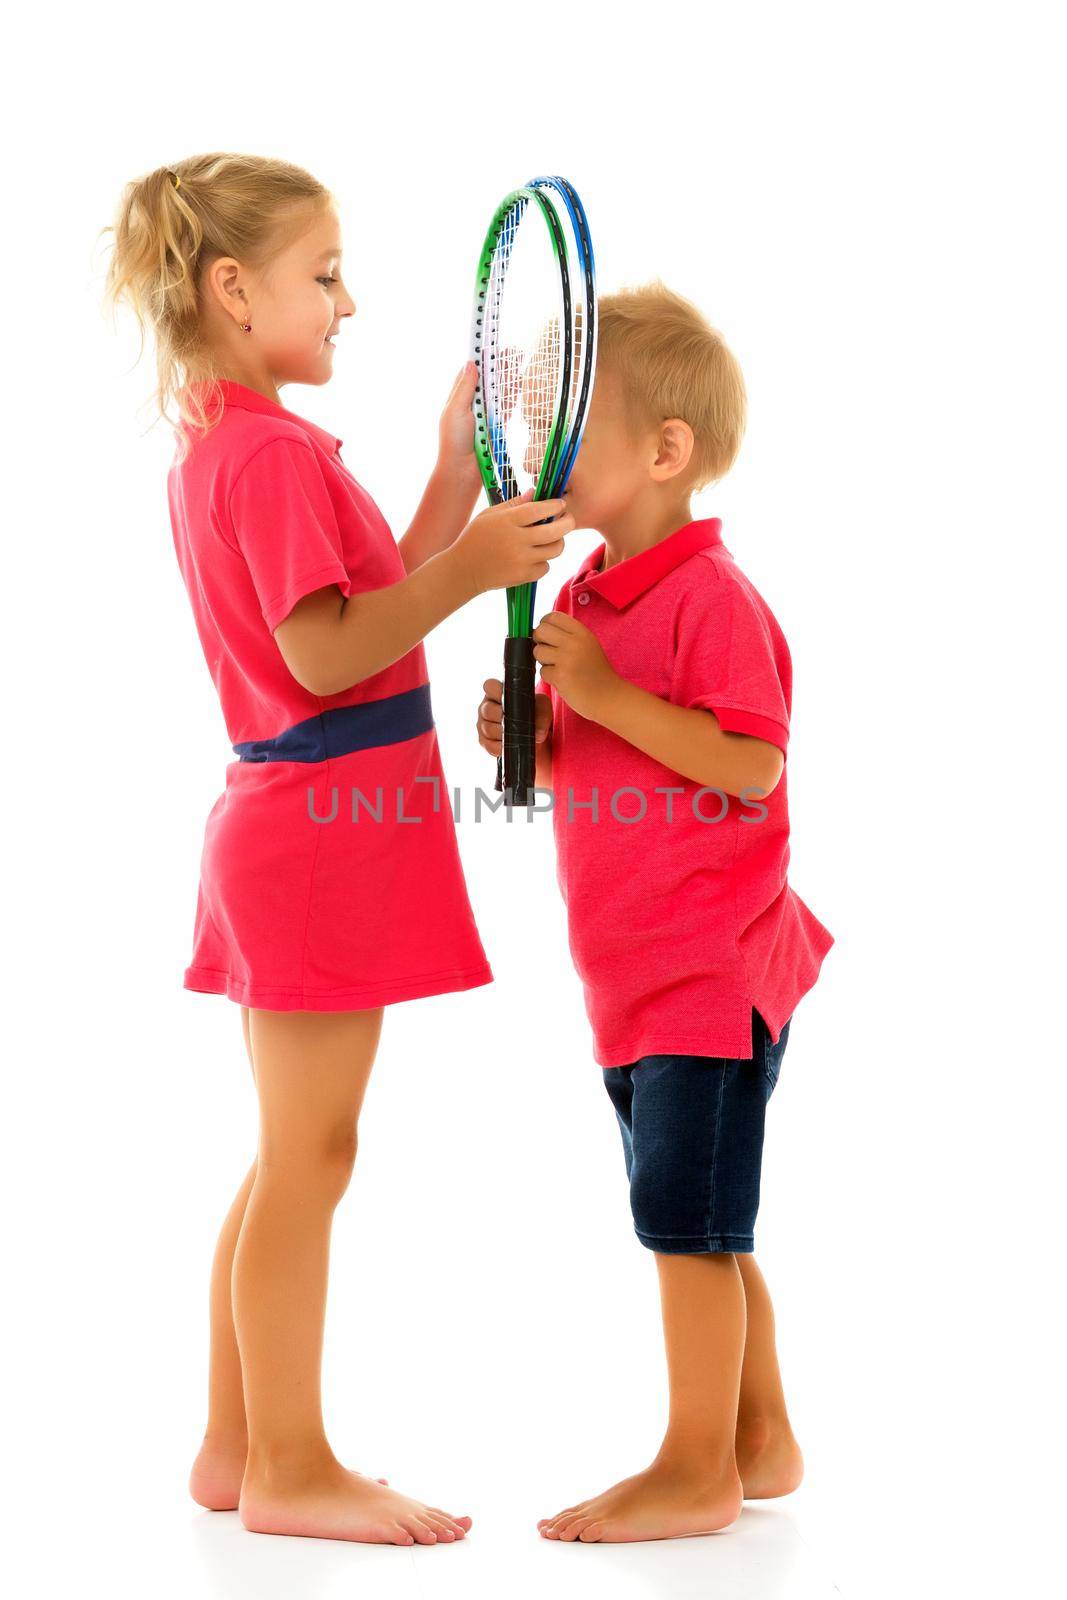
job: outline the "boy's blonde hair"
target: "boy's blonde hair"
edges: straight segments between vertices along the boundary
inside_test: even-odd
[[[133,180],[124,187],[114,226],[100,231],[115,235],[106,281],[105,302],[114,310],[123,300],[132,307],[140,327],[142,356],[146,326],[152,330],[156,351],[158,411],[170,422],[166,407],[174,399],[180,418],[204,433],[221,415],[216,367],[202,333],[200,290],[203,269],[222,256],[232,257],[256,270],[269,272],[269,261],[312,222],[317,210],[333,203],[333,195],[306,170],[281,160],[241,154],[211,153],[192,157]],[[188,393],[183,386],[193,377],[207,380],[211,414],[199,395]],[[185,434],[177,427],[179,460],[188,452]]]
[[[657,280],[598,298],[598,358],[620,376],[630,422],[637,432],[676,416],[688,422],[694,433],[694,450],[686,475],[690,489],[697,490],[725,476],[738,454],[746,423],[746,393],[740,366],[722,337],[693,304]]]

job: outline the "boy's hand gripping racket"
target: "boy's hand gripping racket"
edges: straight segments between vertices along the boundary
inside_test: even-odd
[[[474,401],[476,455],[489,501],[495,505],[533,488],[535,501],[562,496],[581,440],[595,370],[596,348],[596,309],[594,261],[584,209],[571,185],[559,177],[535,179],[508,195],[496,211],[483,246],[477,275],[472,343],[478,378]],[[505,645],[502,748],[495,785],[516,805],[532,805],[535,791],[534,659],[532,635],[535,582],[507,589],[508,635]]]

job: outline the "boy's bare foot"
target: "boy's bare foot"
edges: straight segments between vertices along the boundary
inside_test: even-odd
[[[273,1463],[259,1471],[250,1460],[240,1492],[239,1515],[245,1528],[253,1532],[401,1545],[432,1544],[462,1539],[472,1526],[470,1516],[456,1518],[438,1508],[400,1494],[382,1482],[344,1468],[339,1462],[322,1459],[312,1462]]]
[[[243,1435],[239,1438],[221,1438],[206,1433],[189,1477],[189,1491],[193,1499],[203,1507],[213,1510],[235,1510],[238,1504],[247,1455],[247,1439]]]
[[[742,1480],[745,1499],[777,1498],[792,1493],[802,1482],[804,1467],[801,1450],[787,1422],[776,1422],[762,1418],[738,1426],[735,1445],[737,1467]]]
[[[192,1497],[199,1505],[212,1510],[229,1511],[238,1509],[242,1482],[247,1458],[247,1439],[243,1436],[238,1439],[222,1439],[206,1435],[191,1471],[188,1488]],[[387,1485],[388,1480],[383,1478],[377,1482]]]
[[[595,1498],[581,1503],[537,1524],[543,1538],[585,1542],[625,1542],[708,1534],[722,1531],[736,1521],[742,1509],[742,1484],[732,1467],[712,1476],[697,1466],[655,1462],[646,1470],[622,1481]]]

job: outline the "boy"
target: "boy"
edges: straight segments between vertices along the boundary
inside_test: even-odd
[[[787,1495],[801,1482],[802,1457],[789,1423],[776,1355],[772,1304],[752,1255],[766,1104],[777,1079],[794,1007],[815,981],[832,937],[787,884],[788,818],[784,770],[791,700],[791,659],[778,623],[722,543],[719,518],[692,521],[689,495],[729,470],[744,432],[746,396],[739,366],[719,335],[690,303],[657,283],[600,299],[598,372],[586,432],[566,498],[578,526],[596,527],[605,542],[582,563],[534,634],[541,677],[537,699],[538,787],[553,789],[559,883],[567,905],[570,942],[594,1035],[594,1051],[620,1126],[635,1230],[657,1261],[670,1387],[669,1423],[659,1454],[646,1470],[538,1524],[543,1537],[566,1540],[627,1541],[716,1532],[736,1521],[744,1499]],[[480,743],[494,757],[500,750],[501,684],[490,679],[479,712]]]

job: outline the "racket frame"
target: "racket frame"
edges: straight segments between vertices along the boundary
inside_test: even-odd
[[[489,294],[501,241],[512,218],[521,221],[531,203],[537,206],[546,222],[560,275],[562,310],[560,330],[562,360],[552,428],[534,490],[535,500],[559,497],[566,485],[583,435],[596,364],[597,320],[594,260],[586,215],[575,189],[561,177],[537,178],[506,196],[496,210],[486,234],[478,264],[471,345],[477,376],[473,408],[475,423],[475,454],[489,502],[496,505],[518,494],[518,484],[504,445],[503,424],[496,425],[483,381],[485,356],[494,338],[495,308]],[[503,720],[504,750],[498,762],[496,789],[510,793],[509,804],[532,805],[535,789],[535,748],[533,722],[534,666],[531,643],[535,583],[508,588],[508,637]],[[571,367],[574,357],[572,295],[575,291],[583,297],[585,314],[581,377],[572,403]],[[553,196],[560,197],[570,220],[580,281],[572,286],[568,248]],[[509,701],[519,713],[520,728],[509,737]]]

